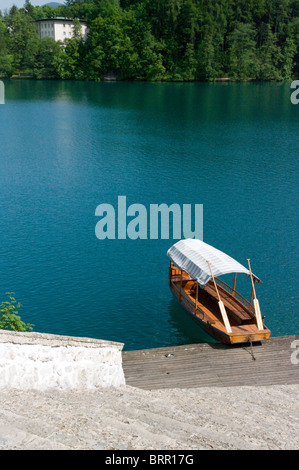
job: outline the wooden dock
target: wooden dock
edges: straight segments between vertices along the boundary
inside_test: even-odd
[[[289,336],[272,338],[266,342],[254,344],[251,349],[250,344],[235,345],[231,346],[218,343],[207,343],[133,351],[123,351],[122,355],[124,371],[127,385],[143,389],[188,388],[214,386],[220,387],[254,385],[299,384],[299,336]]]

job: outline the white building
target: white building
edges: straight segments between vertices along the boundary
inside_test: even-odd
[[[36,20],[38,27],[38,33],[40,38],[47,37],[51,37],[55,39],[55,41],[64,41],[65,39],[69,39],[73,37],[73,33],[74,23],[72,19],[60,17],[55,18],[43,19]],[[81,27],[81,33],[84,40],[87,38],[88,30],[87,25],[85,20],[79,20]]]

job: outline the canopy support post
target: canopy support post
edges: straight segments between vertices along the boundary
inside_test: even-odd
[[[195,315],[197,314],[198,298],[198,284],[196,280],[196,292],[195,307]]]
[[[235,294],[236,282],[237,276],[237,272],[235,272],[234,279],[233,289],[232,296],[236,295]]]
[[[250,274],[252,285],[252,292],[254,296],[254,298],[253,302],[256,318],[257,326],[259,330],[263,330],[264,328],[262,319],[261,314],[258,298],[257,300],[256,295],[253,276],[252,274],[250,262],[250,259],[247,259],[249,267]]]
[[[180,280],[180,303],[182,299],[182,271],[181,269]]]
[[[211,269],[210,262],[207,260],[206,260],[209,266],[210,271],[214,284],[215,288],[218,298],[218,303],[225,327],[226,327],[227,333],[232,333],[232,331],[227,315],[224,304],[223,303],[220,297],[215,279]]]

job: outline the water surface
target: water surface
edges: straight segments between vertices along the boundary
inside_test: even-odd
[[[139,203],[148,208],[150,204],[204,204],[204,241],[224,251],[245,265],[250,257],[253,270],[264,282],[256,288],[261,309],[274,336],[297,334],[299,316],[296,299],[298,211],[298,139],[299,107],[290,103],[290,84],[110,83],[6,81],[6,104],[0,107],[1,162],[0,166],[1,230],[0,258],[1,262],[0,297],[12,290],[23,306],[20,313],[23,320],[35,324],[35,331],[115,340],[125,343],[125,349],[136,349],[210,341],[185,313],[172,297],[167,280],[169,262],[165,252],[177,240],[98,240],[95,235],[95,208],[103,202],[117,207],[118,195],[126,195],[128,204]],[[250,294],[250,283],[247,278],[238,285],[243,293]]]

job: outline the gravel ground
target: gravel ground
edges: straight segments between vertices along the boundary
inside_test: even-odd
[[[147,391],[128,386],[91,391],[87,391],[83,394],[73,391],[64,392],[53,390],[44,392],[1,389],[0,430],[0,450],[76,449],[121,450],[156,450],[249,449],[253,450],[262,449],[299,449],[299,385],[275,385],[277,386],[215,388],[177,389]]]

